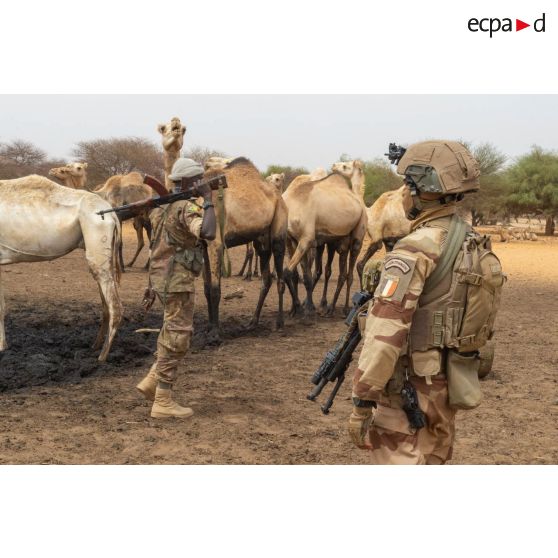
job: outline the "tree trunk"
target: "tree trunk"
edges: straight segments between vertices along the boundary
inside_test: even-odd
[[[554,236],[555,229],[554,216],[548,216],[546,219],[545,231],[545,235],[548,236]]]

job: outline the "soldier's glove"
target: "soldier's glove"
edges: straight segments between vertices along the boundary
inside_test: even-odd
[[[376,406],[374,402],[369,402],[374,404],[373,405],[366,407],[353,406],[353,409],[349,419],[348,431],[352,441],[359,449],[371,449],[371,445],[367,439],[368,431],[372,423],[372,409]]]
[[[141,303],[144,308],[145,312],[146,312],[151,308],[155,301],[156,295],[154,290],[150,287],[147,287],[144,292],[142,303]]]

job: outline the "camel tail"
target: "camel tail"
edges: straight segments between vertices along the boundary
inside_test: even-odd
[[[121,225],[119,220],[115,218],[114,220],[115,224],[115,228],[113,233],[112,244],[112,256],[111,254],[112,262],[112,267],[116,283],[120,284],[122,274],[122,270],[120,262],[119,253],[119,249],[122,242],[122,238]]]

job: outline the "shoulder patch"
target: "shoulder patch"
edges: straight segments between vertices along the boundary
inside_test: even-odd
[[[401,302],[408,290],[416,264],[416,260],[409,257],[394,255],[385,261],[379,284],[374,295],[382,300]]]
[[[387,259],[383,269],[387,270],[391,268],[396,268],[400,270],[403,274],[407,274],[411,271],[411,267],[407,261],[398,257],[394,257]]]

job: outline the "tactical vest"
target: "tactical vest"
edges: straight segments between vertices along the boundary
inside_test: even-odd
[[[451,221],[445,245],[436,268],[426,281],[413,318],[409,339],[409,352],[426,351],[433,348],[450,348],[459,353],[466,353],[476,351],[492,338],[495,318],[499,307],[501,292],[505,279],[499,259],[492,251],[489,237],[478,234],[458,216],[454,215]]]

